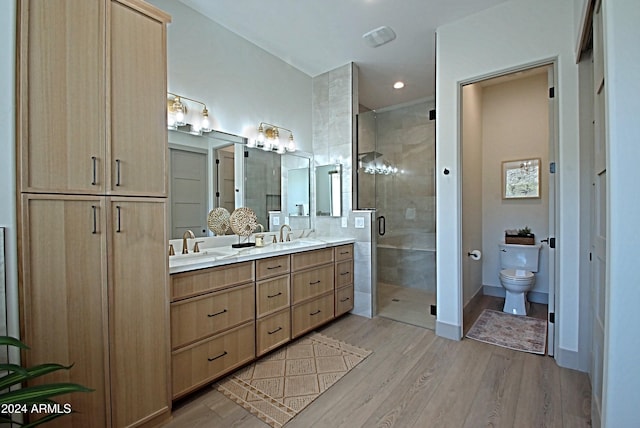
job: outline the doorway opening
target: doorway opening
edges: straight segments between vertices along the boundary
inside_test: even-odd
[[[358,190],[358,209],[376,209],[377,228],[374,232],[375,237],[376,271],[376,315],[435,330],[435,317],[431,312],[431,306],[435,304],[436,289],[435,246],[435,120],[430,119],[430,111],[433,107],[433,102],[422,101],[414,104],[392,107],[376,111],[361,112],[358,116],[358,137],[357,142],[358,164],[357,176]]]
[[[470,328],[483,309],[503,310],[506,292],[500,281],[501,261],[499,244],[504,243],[507,231],[529,229],[534,235],[534,240],[528,243],[540,246],[539,258],[534,285],[525,295],[530,304],[527,316],[548,320],[547,350],[553,356],[554,329],[553,320],[555,306],[555,223],[556,203],[555,199],[556,117],[554,82],[554,64],[543,64],[464,84],[461,88],[461,139],[460,144],[462,180],[462,261],[463,335]],[[525,165],[530,159],[539,160],[535,183],[538,188],[535,192],[516,194],[510,187],[510,164]],[[481,258],[471,256],[476,249],[481,252]]]

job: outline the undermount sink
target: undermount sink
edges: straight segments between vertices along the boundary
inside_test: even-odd
[[[198,252],[190,252],[187,254],[181,254],[177,253],[169,257],[174,259],[197,258],[205,256],[210,257],[222,257],[234,255],[238,252],[234,249],[212,248],[205,248],[207,249],[202,249]]]
[[[275,245],[288,246],[300,246],[315,245],[321,243],[320,241],[311,240],[299,239],[295,239],[290,241],[279,242]]]

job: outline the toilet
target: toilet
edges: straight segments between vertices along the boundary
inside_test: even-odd
[[[499,249],[501,270],[499,274],[500,282],[506,291],[506,297],[503,312],[518,315],[526,315],[529,307],[529,303],[526,298],[526,293],[534,287],[535,283],[535,276],[534,272],[538,271],[539,254],[541,245],[524,245],[499,243]]]

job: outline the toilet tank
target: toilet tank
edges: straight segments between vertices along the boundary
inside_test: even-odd
[[[524,245],[499,243],[499,247],[500,261],[502,269],[520,269],[534,272],[538,271],[539,254],[541,246],[540,244],[532,245]]]

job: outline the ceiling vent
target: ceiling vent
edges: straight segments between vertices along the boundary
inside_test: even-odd
[[[395,39],[396,35],[394,31],[390,28],[386,26],[382,26],[366,33],[362,36],[368,45],[375,48],[391,41]]]

